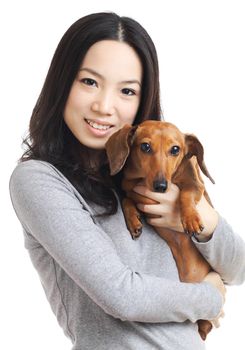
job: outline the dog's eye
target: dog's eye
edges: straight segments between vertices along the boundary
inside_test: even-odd
[[[142,143],[141,146],[141,150],[146,153],[147,153],[151,152],[151,148],[150,144],[146,143]]]
[[[180,147],[176,145],[172,147],[170,151],[171,155],[176,156],[178,155],[180,151]]]

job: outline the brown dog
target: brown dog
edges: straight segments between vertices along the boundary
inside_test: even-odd
[[[204,151],[200,142],[194,135],[182,134],[175,125],[165,122],[148,120],[137,126],[126,125],[110,137],[106,144],[106,150],[112,175],[116,174],[123,169],[122,189],[127,193],[122,202],[123,210],[127,226],[133,239],[139,237],[142,231],[142,224],[140,218],[140,213],[134,203],[152,204],[157,203],[134,192],[133,188],[139,183],[144,185],[152,191],[159,192],[166,192],[170,183],[176,184],[180,190],[179,201],[181,218],[184,230],[187,234],[172,231],[167,229],[161,230],[161,235],[169,245],[176,262],[180,279],[184,282],[201,282],[210,270],[210,266],[197,249],[190,238],[193,233],[198,234],[203,230],[203,223],[196,209],[196,205],[203,194],[211,205],[212,205],[204,186],[199,169],[214,183],[206,167],[203,159]],[[204,320],[198,320],[198,329],[201,336],[204,340],[212,328],[211,322]]]

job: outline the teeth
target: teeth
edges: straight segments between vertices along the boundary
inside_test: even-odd
[[[106,130],[110,128],[110,125],[104,125],[98,124],[94,122],[93,122],[90,120],[86,119],[87,123],[91,126],[96,129],[102,130]]]

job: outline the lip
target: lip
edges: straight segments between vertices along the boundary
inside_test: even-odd
[[[88,120],[92,122],[100,125],[109,126],[114,127],[112,126],[115,126],[110,123],[103,120],[96,119],[96,120],[88,118],[84,118],[86,123],[87,123],[87,119]]]
[[[106,130],[100,129],[96,129],[92,127],[92,126],[88,124],[86,120],[87,120],[87,118],[84,118],[84,121],[86,126],[90,133],[97,137],[102,137],[106,136],[111,133],[112,129],[114,129],[114,126],[111,124],[107,123],[103,121],[103,123],[98,121],[99,120],[94,121],[96,120],[89,119],[88,120],[93,121],[95,123],[102,125],[107,125],[111,126],[110,128]]]

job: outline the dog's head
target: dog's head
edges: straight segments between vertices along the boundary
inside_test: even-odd
[[[167,190],[167,186],[178,169],[182,161],[189,159],[193,156],[196,156],[199,166],[205,175],[213,182],[213,181],[205,165],[203,157],[204,153],[203,147],[197,137],[193,135],[185,134],[181,133],[177,127],[170,123],[158,121],[152,121],[148,120],[136,126],[126,125],[121,129],[112,135],[105,145],[112,176],[116,174],[124,167],[124,175],[129,179],[144,179],[146,186],[153,191],[164,192]]]

